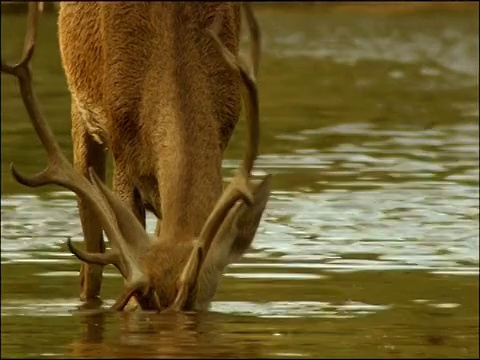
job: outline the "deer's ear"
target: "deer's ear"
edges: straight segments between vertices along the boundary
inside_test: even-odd
[[[229,252],[228,263],[231,263],[239,259],[250,246],[254,237],[271,191],[271,175],[269,174],[263,178],[261,182],[257,184],[251,184],[254,201],[252,205],[250,206],[243,204],[237,222],[237,232]]]

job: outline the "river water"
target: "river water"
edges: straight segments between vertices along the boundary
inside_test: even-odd
[[[316,8],[280,8],[256,11],[264,36],[264,51],[259,78],[262,136],[256,174],[273,173],[273,191],[251,251],[227,270],[209,313],[161,315],[146,312],[94,315],[82,311],[78,297],[78,261],[66,250],[65,237],[80,241],[82,235],[74,195],[54,186],[31,190],[15,183],[7,168],[11,160],[25,173],[38,171],[46,159],[21,103],[16,81],[2,75],[2,192],[1,203],[2,331],[2,357],[355,357],[478,357],[479,197],[478,12],[437,12],[388,16],[351,13],[326,13]],[[56,14],[42,16],[34,69],[35,86],[45,112],[63,148],[70,155],[69,95],[60,63],[56,33]],[[15,59],[22,50],[24,15],[2,14],[2,58]],[[231,178],[243,151],[245,125],[241,120],[224,160],[224,177]],[[123,285],[114,268],[107,269],[102,294],[105,306],[111,304]],[[154,227],[153,217],[148,217],[148,228]]]

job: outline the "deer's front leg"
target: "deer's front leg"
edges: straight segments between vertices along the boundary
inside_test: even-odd
[[[85,121],[72,98],[72,131],[73,151],[74,167],[84,175],[88,179],[88,168],[92,167],[101,180],[105,181],[106,154],[103,146],[96,142],[86,130]],[[79,212],[84,238],[85,250],[89,252],[100,253],[105,251],[102,229],[101,225],[97,217],[88,205],[77,198]],[[98,298],[101,289],[103,266],[82,263],[80,273],[80,298],[85,301],[93,300]]]

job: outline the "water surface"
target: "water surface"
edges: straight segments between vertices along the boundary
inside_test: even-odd
[[[261,155],[256,166],[256,174],[273,173],[273,191],[251,251],[226,273],[208,314],[161,315],[149,313],[93,315],[81,310],[78,295],[78,262],[64,246],[67,235],[80,242],[82,237],[74,195],[55,186],[31,190],[14,182],[7,167],[12,160],[25,174],[41,169],[45,158],[24,111],[15,81],[2,75],[2,195],[1,202],[2,322],[2,357],[157,357],[180,356],[227,357],[478,357],[478,284],[479,262],[478,13],[429,13],[389,16],[324,12],[309,10],[265,9],[257,13],[264,35],[265,50],[259,81],[261,108]],[[69,96],[59,58],[54,14],[43,15],[34,66],[35,85],[45,112],[63,148],[70,157]],[[13,60],[22,50],[24,15],[2,14],[2,57]],[[245,124],[241,120],[224,160],[224,178],[231,178],[243,152]],[[121,279],[113,268],[107,270],[102,295],[107,307],[121,290]],[[153,229],[153,217],[148,217],[148,228]]]

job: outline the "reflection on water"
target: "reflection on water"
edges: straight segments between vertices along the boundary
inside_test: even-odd
[[[479,198],[478,77],[478,19],[470,13],[416,15],[389,17],[312,12],[265,10],[257,13],[264,32],[265,52],[259,81],[262,108],[262,144],[256,174],[273,173],[274,189],[251,251],[227,272],[208,314],[90,314],[78,308],[78,262],[65,248],[67,235],[80,242],[82,237],[74,196],[55,187],[33,190],[15,184],[7,170],[11,159],[26,173],[39,170],[45,157],[25,116],[15,82],[2,76],[2,202],[1,206],[2,318],[2,356],[59,357],[71,356],[136,357],[182,356],[227,357],[356,357],[360,356],[405,357],[447,356],[478,357]],[[69,99],[58,57],[55,17],[47,14],[42,21],[38,51],[34,64],[35,86],[61,145],[70,153]],[[23,16],[2,14],[2,55],[12,59],[21,48]],[[244,126],[241,121],[224,161],[224,177],[231,178],[241,156]],[[110,305],[123,283],[114,269],[106,269],[102,306]],[[146,223],[153,230],[153,216]]]

